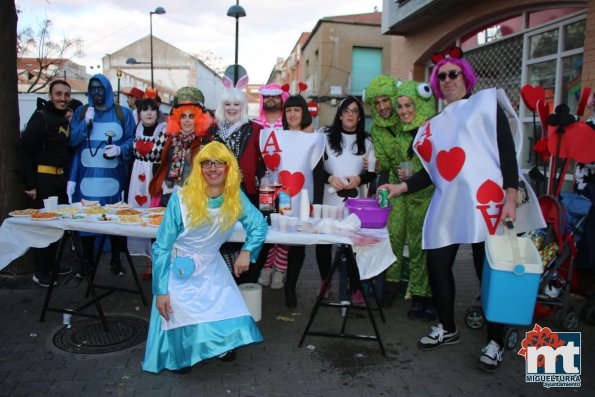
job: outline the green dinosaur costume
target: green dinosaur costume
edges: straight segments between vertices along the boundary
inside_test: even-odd
[[[403,249],[406,241],[409,249],[409,279],[407,295],[423,297],[431,296],[427,272],[426,257],[421,245],[422,239],[422,230],[426,212],[435,188],[431,186],[413,194],[405,194],[395,199],[392,212],[398,220],[391,230],[391,244],[398,261],[387,271],[387,277],[389,281],[402,279]],[[401,127],[396,138],[395,162],[412,161],[414,174],[422,168],[422,163],[412,150],[411,145],[421,123],[427,120],[435,115],[435,103],[431,88],[428,84],[411,81],[406,81],[399,85],[397,91],[397,97],[407,97],[411,99],[415,107],[415,119],[409,123],[401,122]],[[396,177],[399,183],[398,172]]]
[[[380,168],[380,172],[387,172],[389,183],[394,184],[399,182],[398,175],[399,163],[396,156],[397,148],[397,137],[400,126],[400,120],[396,112],[394,111],[396,102],[397,92],[397,80],[387,75],[380,75],[373,79],[369,86],[365,90],[365,102],[371,107],[372,118],[371,133],[377,160],[377,164]],[[394,237],[396,236],[398,223],[398,214],[393,209],[389,214],[387,225],[392,249],[402,265],[403,254],[402,256],[403,245],[397,245],[397,241]],[[393,110],[388,118],[383,118],[376,108],[375,103],[376,98],[381,96],[386,96],[390,98]],[[394,263],[386,274],[386,281],[392,282],[407,281],[407,269],[399,265],[399,272],[394,272],[390,270],[397,265]],[[396,203],[396,198],[392,198],[390,202],[394,209]],[[399,256],[398,251],[399,246],[401,251]]]

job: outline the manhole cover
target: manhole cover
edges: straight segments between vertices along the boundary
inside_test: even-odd
[[[74,322],[70,328],[65,327],[58,331],[53,339],[54,345],[61,350],[72,353],[87,354],[103,354],[123,350],[137,345],[146,340],[148,329],[148,323],[143,319],[131,316],[119,315],[111,315],[106,317],[108,331],[107,333],[99,319],[85,319]]]

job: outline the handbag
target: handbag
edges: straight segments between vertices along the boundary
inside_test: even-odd
[[[192,257],[184,256],[176,256],[173,261],[172,266],[172,270],[174,274],[177,278],[183,279],[187,279],[191,277],[194,272],[196,268],[195,262]]]

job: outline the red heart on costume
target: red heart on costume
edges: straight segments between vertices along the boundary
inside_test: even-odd
[[[144,174],[139,174],[138,177],[139,180],[143,182],[146,180],[146,175]]]
[[[135,144],[135,148],[138,153],[143,157],[150,153],[154,146],[154,143],[151,141],[138,140]]]
[[[549,103],[544,100],[538,100],[537,105],[537,112],[543,128],[543,131],[547,131],[548,124],[547,119],[550,113],[550,110]]]
[[[304,185],[305,179],[304,175],[299,171],[294,173],[284,170],[279,173],[279,179],[281,183],[285,188],[289,189],[290,196],[293,197],[300,193]]]
[[[529,84],[525,84],[521,89],[521,96],[524,103],[531,111],[536,111],[537,101],[540,100],[545,100],[545,90],[543,87],[539,86],[534,87]]]
[[[431,158],[432,154],[432,142],[427,139],[425,139],[423,143],[417,145],[417,151],[424,161],[429,162]]]
[[[263,156],[263,159],[267,168],[271,170],[275,170],[279,167],[281,159],[281,156],[277,153],[275,153],[271,155],[268,154]]]
[[[500,203],[504,198],[504,192],[502,188],[496,183],[489,179],[483,183],[477,191],[476,196],[477,201],[481,204],[485,205],[491,203],[489,202]]]
[[[438,170],[441,176],[448,181],[451,181],[458,175],[464,164],[466,155],[464,150],[459,147],[454,147],[449,151],[440,151],[437,155],[436,161]]]
[[[135,200],[141,208],[148,200],[147,196],[143,195],[136,195],[135,198]]]

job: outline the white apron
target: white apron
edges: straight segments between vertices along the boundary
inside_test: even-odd
[[[302,189],[307,189],[310,203],[313,203],[313,170],[320,160],[324,152],[325,138],[323,134],[317,132],[309,133],[297,131],[265,129],[260,132],[260,147],[264,162],[270,170],[278,169],[280,182],[286,187],[290,189],[292,209],[300,209],[300,197]]]
[[[162,330],[168,330],[189,325],[212,322],[250,315],[240,292],[225,262],[219,252],[219,248],[229,237],[233,231],[233,227],[222,233],[220,229],[220,223],[216,221],[220,209],[208,209],[209,215],[214,224],[207,223],[197,228],[188,229],[186,222],[188,212],[180,197],[180,202],[185,229],[178,237],[175,242],[172,251],[171,265],[176,255],[191,256],[195,258],[195,272],[187,279],[178,278],[170,268],[168,283],[168,292],[172,309],[169,322],[162,318]]]
[[[468,99],[463,99],[448,105],[443,112],[433,118],[425,125],[420,127],[413,144],[414,149],[436,187],[424,222],[422,244],[423,249],[434,249],[454,244],[483,242],[491,234],[495,234],[498,229],[498,221],[505,198],[497,144],[496,117],[497,96],[496,89],[487,89],[474,94]],[[517,220],[514,225],[518,233],[546,226],[535,195],[526,182],[530,201],[517,209]],[[512,130],[520,165],[522,130],[513,124]],[[518,118],[504,95],[501,99],[505,100],[501,105],[508,115],[518,122]]]
[[[342,133],[343,144],[343,152],[338,156],[327,141],[325,148],[327,157],[324,163],[325,170],[330,174],[337,177],[358,176],[363,172],[363,165],[362,161],[363,157],[368,155],[373,145],[369,139],[365,140],[366,152],[362,155],[358,155],[353,152],[357,152],[357,146],[353,146],[356,141],[356,135]],[[323,200],[323,204],[332,205],[340,205],[344,204],[344,198],[339,196],[331,189],[332,193],[328,192],[331,187],[328,183],[325,183]],[[365,197],[365,185],[358,186],[358,197]]]

